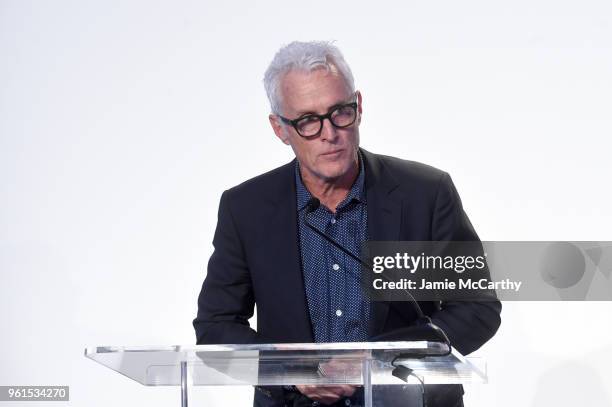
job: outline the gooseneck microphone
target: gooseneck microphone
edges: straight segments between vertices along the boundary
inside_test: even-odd
[[[373,339],[380,341],[406,340],[407,337],[410,340],[421,340],[441,342],[445,343],[448,347],[448,352],[444,354],[436,354],[436,356],[442,356],[451,353],[451,347],[450,341],[444,331],[432,322],[429,316],[425,315],[417,301],[407,289],[402,290],[408,297],[412,305],[418,316],[415,326],[406,327],[377,336]],[[350,257],[369,270],[373,269],[372,265],[362,259],[337,242],[322,231],[318,229],[308,221],[308,215],[318,209],[320,205],[320,200],[313,196],[308,202],[303,217],[304,224],[311,230]],[[429,355],[419,354],[403,354],[398,357],[423,357]],[[391,281],[383,274],[379,274],[384,280]]]
[[[320,205],[320,200],[314,197],[308,201],[305,212],[303,218],[306,226],[340,250],[368,269],[372,269],[372,265],[370,265],[331,238],[308,222],[307,216],[318,209]],[[422,315],[422,310],[418,316],[421,317]]]

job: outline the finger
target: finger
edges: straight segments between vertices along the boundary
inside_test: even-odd
[[[331,393],[336,395],[340,395],[344,394],[348,387],[352,387],[347,385],[324,385],[326,386],[320,385],[297,385],[296,388],[302,393],[306,395],[311,394],[326,394]]]
[[[340,386],[309,386],[309,388],[298,388],[301,392],[309,398],[315,401],[319,402],[323,404],[333,404],[341,398],[344,391]]]
[[[326,394],[330,393],[340,397],[343,396],[350,386],[344,385],[335,385],[331,386],[318,386],[317,389],[318,389]]]
[[[356,387],[357,386],[347,385],[343,385],[342,387],[343,391],[342,396],[346,397],[350,397],[351,396],[355,393]]]

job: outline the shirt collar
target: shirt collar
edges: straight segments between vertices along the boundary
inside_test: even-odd
[[[364,162],[361,151],[358,149],[359,167],[359,174],[352,186],[346,198],[338,205],[337,209],[340,209],[345,206],[353,200],[358,202],[365,203],[365,191],[364,187],[365,181],[365,171]],[[299,212],[304,208],[312,197],[312,195],[305,186],[302,181],[300,171],[299,162],[296,158],[295,165],[295,175],[297,195],[297,208]]]

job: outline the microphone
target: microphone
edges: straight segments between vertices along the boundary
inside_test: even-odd
[[[448,352],[445,354],[436,354],[436,356],[443,356],[451,353],[451,346],[450,341],[443,330],[432,322],[429,316],[425,315],[420,306],[411,293],[407,289],[403,289],[404,293],[408,296],[412,305],[418,316],[415,326],[408,327],[381,334],[371,339],[378,341],[393,341],[406,340],[407,336],[411,340],[417,340],[443,342],[448,346]],[[309,214],[317,210],[320,205],[320,200],[313,196],[308,202],[303,217],[304,224],[314,232],[369,270],[373,269],[372,265],[351,252],[333,239],[310,223],[307,218]],[[411,358],[429,356],[425,354],[419,354],[405,353],[398,356]],[[379,274],[383,279],[390,281],[384,274]]]

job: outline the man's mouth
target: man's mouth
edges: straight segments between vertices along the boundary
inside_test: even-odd
[[[340,150],[335,150],[325,153],[321,154],[322,156],[329,157],[333,157],[337,156],[341,154],[343,150],[339,149]]]

